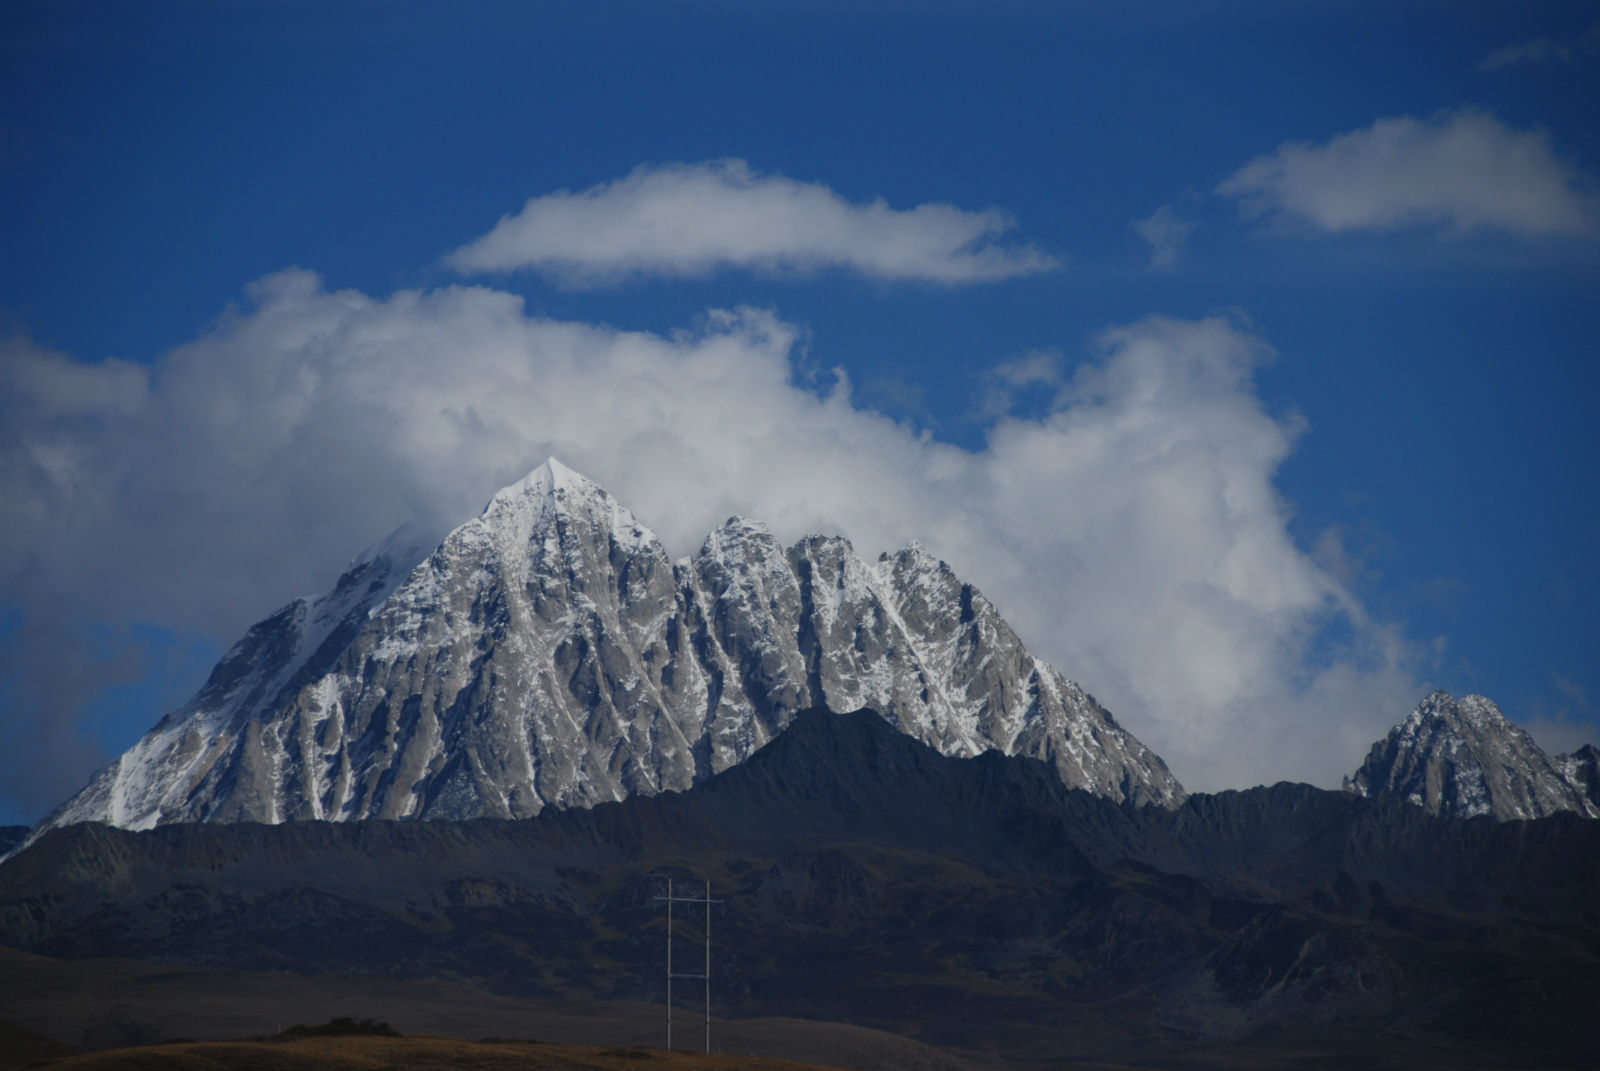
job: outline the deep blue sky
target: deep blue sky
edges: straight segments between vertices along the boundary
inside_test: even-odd
[[[1433,121],[1449,109],[1479,108],[1516,131],[1542,131],[1582,193],[1600,172],[1600,67],[1594,3],[900,4],[701,3],[437,4],[253,2],[99,4],[12,2],[0,7],[0,330],[91,364],[111,357],[144,364],[206,332],[254,279],[296,264],[375,298],[459,282],[440,260],[534,196],[614,181],[641,166],[739,157],[759,172],[827,186],[847,201],[1005,209],[1020,240],[1065,259],[1061,270],[960,288],[825,272],[798,278],[732,271],[579,290],[533,273],[475,279],[525,295],[531,314],[669,333],[717,306],[762,306],[807,329],[806,367],[847,370],[858,402],[969,449],[983,448],[987,424],[973,404],[990,368],[1031,351],[1053,351],[1066,371],[1091,358],[1094,333],[1153,314],[1189,319],[1234,309],[1279,355],[1256,380],[1266,410],[1308,425],[1275,478],[1303,550],[1336,529],[1349,557],[1347,579],[1370,613],[1396,625],[1420,652],[1418,683],[1487,694],[1525,723],[1567,722],[1555,751],[1595,732],[1597,555],[1600,244],[1594,236],[1432,223],[1331,234],[1249,218],[1215,187],[1249,161],[1292,141],[1318,145],[1391,116]],[[111,756],[188,694],[232,636],[118,610],[123,685],[88,697],[71,731]],[[1133,224],[1165,204],[1195,225],[1171,270],[1154,270]],[[30,746],[35,726],[11,665],[12,746]],[[1483,69],[1496,49],[1544,39],[1546,54]],[[39,798],[0,798],[0,820],[39,818]],[[96,606],[84,604],[76,628],[96,628]],[[16,595],[7,620],[30,627]]]

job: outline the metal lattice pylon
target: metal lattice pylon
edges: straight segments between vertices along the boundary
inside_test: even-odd
[[[705,886],[704,898],[674,896],[672,879],[667,878],[667,895],[654,897],[658,901],[665,901],[667,908],[666,948],[666,1049],[672,1049],[672,983],[674,979],[687,980],[703,980],[705,989],[705,1051],[708,1055],[711,1051],[710,979],[711,975],[711,904],[723,902],[711,899],[709,880]],[[700,974],[674,973],[672,969],[672,924],[674,903],[704,904],[706,913],[705,922],[705,961],[704,972]]]

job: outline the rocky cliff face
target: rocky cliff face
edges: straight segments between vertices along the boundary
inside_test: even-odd
[[[1362,767],[1344,783],[1347,789],[1363,796],[1394,794],[1435,814],[1450,817],[1489,815],[1502,820],[1541,818],[1566,810],[1600,818],[1600,803],[1580,789],[1586,771],[1593,774],[1593,747],[1552,761],[1524,730],[1511,723],[1493,702],[1476,694],[1457,699],[1441,690],[1430,695],[1384,739],[1375,743]]]
[[[480,515],[454,531],[426,558],[396,542],[359,561],[327,596],[292,603],[253,628],[223,659],[200,692],[47,819],[40,829],[87,820],[136,829],[174,822],[512,817],[688,787],[747,758],[779,733],[797,710],[819,705],[840,711],[870,706],[898,729],[952,756],[995,750],[1045,759],[1066,783],[1120,801],[1176,806],[1185,794],[1163,762],[1124,730],[1083,690],[1031,655],[983,595],[916,544],[868,564],[840,537],[811,537],[785,548],[760,524],[734,517],[709,536],[697,555],[671,562],[660,541],[604,490],[553,460],[496,494]]]
[[[1592,805],[1591,814],[1600,815],[1600,750],[1592,744],[1587,744],[1570,754],[1555,756],[1552,761],[1563,780]]]

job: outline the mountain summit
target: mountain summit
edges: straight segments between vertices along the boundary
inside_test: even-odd
[[[1600,818],[1600,807],[1586,792],[1593,769],[1593,747],[1551,760],[1524,730],[1510,722],[1495,703],[1478,694],[1455,699],[1448,692],[1435,691],[1383,739],[1375,743],[1362,767],[1344,783],[1347,790],[1363,796],[1390,794],[1400,796],[1432,813],[1449,817],[1489,815],[1502,820],[1542,818],[1565,810]]]
[[[1124,730],[1083,690],[1031,655],[985,597],[918,544],[868,564],[840,537],[810,536],[786,548],[760,523],[734,517],[709,535],[697,554],[672,562],[657,537],[601,487],[553,459],[494,495],[480,515],[451,532],[430,554],[393,539],[353,565],[329,594],[291,603],[255,626],[223,657],[199,692],[46,819],[37,830],[88,820],[139,830],[172,822],[511,817],[688,787],[748,758],[807,707],[873,708],[895,727],[951,756],[995,750],[1045,759],[1067,784],[1127,803],[1179,804],[1186,794],[1162,761]]]

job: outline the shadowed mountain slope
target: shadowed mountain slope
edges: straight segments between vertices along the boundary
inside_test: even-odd
[[[136,834],[90,823],[54,830],[0,868],[0,942],[50,956],[118,956],[245,968],[459,978],[507,995],[659,1001],[665,950],[659,896],[666,878],[714,884],[713,994],[719,1013],[847,1021],[969,1051],[1016,1058],[1163,1059],[1228,1044],[1279,1053],[1304,1048],[1378,1066],[1404,1053],[1403,1065],[1571,1061],[1597,1040],[1590,1012],[1600,998],[1600,824],[1565,814],[1535,822],[1439,819],[1408,803],[1287,785],[1191,798],[1177,809],[1125,806],[1066,786],[1046,763],[995,754],[953,759],[913,740],[874,715],[816,712],[799,715],[781,737],[743,762],[691,790],[542,815],[533,821],[175,824]]]

